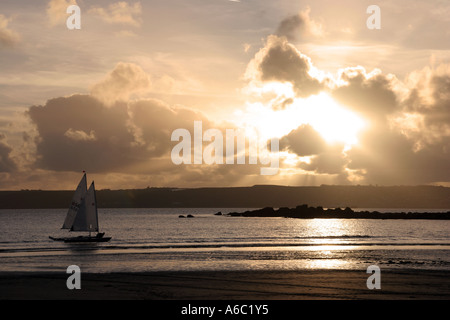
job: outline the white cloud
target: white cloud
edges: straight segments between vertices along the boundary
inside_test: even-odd
[[[107,77],[102,81],[93,86],[91,90],[92,95],[101,101],[108,105],[110,105],[118,101],[126,101],[134,94],[147,91],[150,87],[150,78],[146,72],[139,66],[135,64],[119,62],[113,71],[109,73]]]
[[[92,129],[88,135],[85,131],[79,130],[75,130],[71,128],[67,130],[64,135],[65,136],[75,141],[96,141],[97,139],[95,132]]]

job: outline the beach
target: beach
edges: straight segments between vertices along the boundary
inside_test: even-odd
[[[69,290],[66,285],[66,280],[70,275],[63,273],[0,273],[0,300],[198,300],[358,300],[450,300],[450,280],[446,271],[415,270],[381,270],[381,289],[368,290],[366,283],[369,276],[365,271],[347,270],[315,270],[281,271],[273,270],[269,271],[225,271],[165,272],[86,274],[81,274],[81,290]]]
[[[304,300],[450,300],[450,241],[449,234],[450,220],[317,219],[289,219],[283,218],[214,216],[212,212],[232,212],[228,209],[206,209],[192,208],[181,211],[177,209],[109,209],[100,211],[100,217],[107,235],[113,237],[110,242],[97,244],[75,244],[51,241],[48,236],[64,237],[68,234],[59,230],[61,218],[66,214],[64,208],[51,211],[29,210],[0,210],[0,225],[4,226],[0,238],[0,300],[122,300],[187,301]],[[65,271],[72,265],[80,266],[81,274],[81,290],[69,290],[65,284],[69,276]],[[374,265],[380,268],[381,289],[367,289],[368,267]],[[180,213],[194,215],[195,219],[178,219]]]

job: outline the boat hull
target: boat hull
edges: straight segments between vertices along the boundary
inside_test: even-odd
[[[64,242],[67,243],[90,243],[107,242],[111,240],[111,237],[95,237],[83,236],[79,236],[77,237],[63,238],[59,238],[49,237],[51,240]]]

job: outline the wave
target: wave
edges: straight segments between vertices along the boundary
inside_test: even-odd
[[[20,243],[28,244],[29,243],[39,243],[44,241],[34,240],[21,240]],[[11,244],[18,243],[17,241],[0,241],[0,244]]]
[[[374,238],[374,237],[367,235],[340,235],[338,236],[317,236],[299,237],[294,237],[297,239],[337,239],[341,238],[345,239],[349,239],[356,238],[354,239],[367,238]],[[379,236],[376,238],[380,238]]]
[[[384,238],[379,236],[375,237],[364,235],[340,235],[338,236],[294,236],[284,237],[280,236],[272,237],[264,236],[260,237],[256,236],[250,238],[248,237],[222,237],[216,240],[206,239],[193,239],[189,240],[182,238],[170,237],[161,240],[149,239],[135,239],[135,240],[115,238],[114,241],[121,243],[133,245],[135,244],[150,243],[158,244],[163,243],[181,243],[185,244],[198,243],[244,243],[242,242],[257,243],[263,241],[271,242],[284,241],[288,242],[298,240],[324,240],[328,239],[332,240],[341,239],[359,239]],[[47,239],[43,240],[31,240],[11,241],[0,241],[0,245],[14,245],[18,247],[22,245],[34,244],[37,245],[47,243]],[[0,248],[0,252],[4,251]]]
[[[65,254],[68,252],[91,252],[114,253],[114,251],[121,251],[121,253],[140,253],[151,253],[152,250],[156,251],[165,250],[190,250],[213,249],[228,249],[237,250],[241,249],[246,250],[254,248],[259,250],[267,248],[267,250],[297,248],[313,248],[320,250],[324,247],[336,247],[336,249],[355,250],[363,250],[367,247],[377,247],[394,250],[397,246],[398,248],[411,247],[425,247],[437,249],[449,249],[450,243],[439,242],[427,243],[422,242],[418,243],[378,242],[360,242],[356,243],[352,242],[332,243],[293,243],[289,242],[265,243],[250,243],[190,243],[138,244],[122,244],[103,246],[79,246],[75,244],[67,245],[63,247],[54,247],[14,248],[0,249],[0,254],[30,254],[34,255],[39,254]]]

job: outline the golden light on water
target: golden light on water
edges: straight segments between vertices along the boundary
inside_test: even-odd
[[[307,248],[306,250],[314,251],[316,258],[307,260],[306,263],[306,267],[312,269],[344,269],[352,264],[351,262],[342,258],[342,251],[355,249],[353,246],[343,243],[342,237],[351,234],[352,228],[348,221],[344,221],[341,219],[312,219],[307,221],[305,227],[312,236],[313,239],[309,240],[312,245]]]
[[[350,264],[346,261],[338,259],[314,259],[316,260],[312,260],[307,263],[306,268],[313,269],[345,269],[346,266]]]

